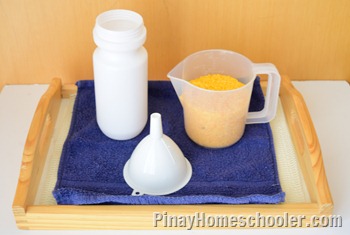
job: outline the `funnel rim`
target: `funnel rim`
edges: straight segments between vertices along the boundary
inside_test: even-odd
[[[144,188],[133,181],[129,176],[128,171],[127,171],[130,159],[127,161],[124,167],[123,172],[124,179],[129,186],[134,191],[139,193],[139,195],[147,194],[148,195],[158,196],[171,194],[178,191],[187,185],[187,184],[190,180],[192,176],[192,167],[190,163],[187,158],[184,158],[185,162],[186,162],[187,172],[185,176],[176,186],[172,187],[172,189],[161,191],[162,190],[156,191],[148,190],[144,190]]]

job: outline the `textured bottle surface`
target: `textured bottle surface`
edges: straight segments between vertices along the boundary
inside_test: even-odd
[[[148,57],[147,52],[143,45],[146,35],[146,30],[141,16],[134,12],[123,10],[113,10],[103,13],[97,17],[94,32],[94,40],[98,47],[95,50],[93,56],[93,63],[95,86],[96,110],[97,122],[102,132],[107,136],[113,139],[120,140],[125,140],[130,139],[136,136],[142,131],[146,124],[148,115],[147,110],[147,103]]]

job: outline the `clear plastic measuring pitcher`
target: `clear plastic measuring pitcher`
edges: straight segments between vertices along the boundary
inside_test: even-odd
[[[275,116],[277,107],[280,83],[280,76],[275,66],[269,63],[252,63],[249,59],[242,55],[231,51],[214,49],[196,52],[186,58],[171,70],[168,75],[183,107],[185,128],[187,135],[196,143],[202,146],[210,148],[220,148],[229,146],[235,143],[242,137],[245,128],[245,124],[264,123],[271,121]],[[209,74],[217,74],[230,75],[246,85],[233,90],[221,91],[216,91],[203,89],[191,84],[187,81]],[[258,74],[268,74],[268,84],[266,92],[265,103],[263,110],[256,112],[248,112],[249,105],[254,81]]]

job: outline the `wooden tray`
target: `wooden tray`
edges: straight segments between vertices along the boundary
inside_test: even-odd
[[[154,212],[165,212],[169,215],[193,215],[204,212],[206,217],[218,215],[227,215],[228,217],[233,215],[250,216],[258,213],[262,216],[285,216],[285,212],[291,215],[301,215],[306,217],[301,226],[308,227],[309,218],[315,215],[331,215],[333,208],[333,204],[326,177],[319,142],[307,108],[301,95],[293,86],[287,77],[282,77],[280,96],[289,129],[298,157],[299,163],[311,201],[310,203],[284,203],[276,205],[258,205],[254,204],[244,205],[228,205],[216,204],[194,205],[91,205],[87,206],[65,205],[33,205],[43,171],[50,142],[60,105],[61,99],[76,93],[77,89],[75,85],[61,85],[61,80],[57,78],[53,79],[47,91],[42,97],[37,108],[26,140],[18,184],[12,208],[19,229],[157,229],[161,228],[168,229],[176,229],[176,227],[164,227],[162,223],[158,223],[156,228],[154,224]],[[198,228],[208,228],[212,226],[208,225]],[[262,81],[262,87],[266,86],[266,82]],[[181,226],[177,228],[186,229]],[[215,229],[220,228],[214,225]],[[221,228],[231,228],[223,226]]]

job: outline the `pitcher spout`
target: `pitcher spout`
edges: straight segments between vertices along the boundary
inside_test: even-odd
[[[183,92],[183,89],[187,82],[187,81],[183,79],[183,67],[184,63],[182,62],[181,62],[173,68],[167,75],[167,76],[170,80],[178,97],[180,97]]]

